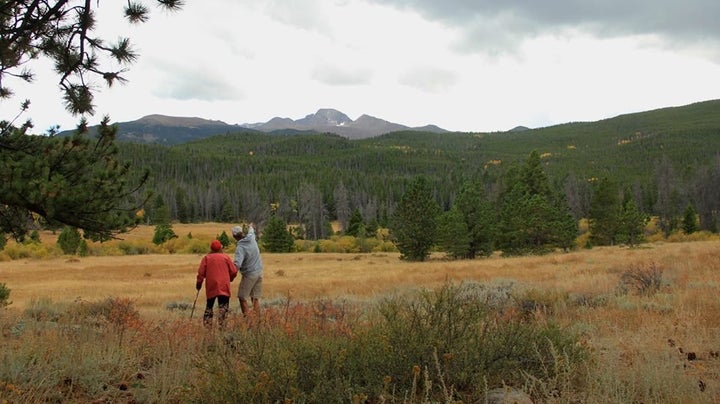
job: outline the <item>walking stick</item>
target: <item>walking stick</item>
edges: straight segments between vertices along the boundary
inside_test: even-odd
[[[190,319],[192,319],[196,304],[197,300],[199,295],[200,289],[198,289],[196,295],[195,300],[194,300],[191,312]]]

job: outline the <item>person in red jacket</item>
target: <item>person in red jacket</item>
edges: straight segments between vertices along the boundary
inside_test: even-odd
[[[238,271],[233,261],[229,256],[222,252],[222,244],[217,240],[213,240],[210,245],[211,252],[204,256],[199,265],[196,283],[196,290],[200,290],[204,280],[207,300],[206,307],[203,317],[203,321],[206,326],[212,326],[214,306],[216,299],[218,302],[218,325],[223,327],[229,308],[229,304],[231,293],[230,283],[234,280],[238,273]]]

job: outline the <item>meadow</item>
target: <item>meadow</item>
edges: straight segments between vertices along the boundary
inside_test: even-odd
[[[203,252],[187,254],[147,251],[131,255],[21,257],[0,259],[0,283],[10,290],[9,303],[0,313],[3,352],[0,367],[0,401],[23,402],[489,402],[487,392],[498,387],[525,392],[534,402],[575,402],[712,403],[720,402],[720,240],[679,242],[656,241],[637,248],[606,247],[537,256],[450,261],[434,254],[428,262],[404,262],[393,252],[263,254],[265,266],[263,308],[260,316],[240,317],[237,300],[231,300],[232,317],[225,330],[206,330],[201,324],[204,296],[202,291],[193,312],[195,273]],[[226,224],[174,225],[177,235],[192,233],[192,242],[206,246],[214,236],[228,229]],[[151,237],[152,228],[138,228],[123,241],[140,244]],[[53,244],[53,233],[42,233],[42,244]]]

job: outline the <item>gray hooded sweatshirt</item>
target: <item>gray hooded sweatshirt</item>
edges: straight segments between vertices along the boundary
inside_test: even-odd
[[[241,275],[247,275],[262,276],[263,265],[255,235],[254,228],[251,226],[244,238],[238,240],[234,256],[234,262]]]

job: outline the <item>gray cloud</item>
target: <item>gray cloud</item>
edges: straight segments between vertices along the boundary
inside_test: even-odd
[[[559,32],[571,29],[579,29],[601,38],[618,36],[655,34],[676,44],[689,43],[699,40],[720,40],[720,25],[716,22],[720,14],[720,2],[716,0],[612,0],[592,1],[570,0],[443,0],[369,0],[377,3],[415,11],[424,17],[459,29],[465,34],[464,43],[482,49],[496,50],[511,46],[524,38],[531,37],[543,32]]]

